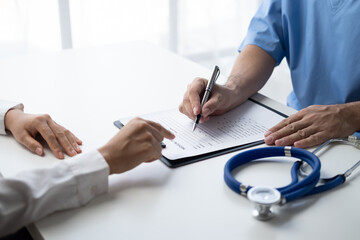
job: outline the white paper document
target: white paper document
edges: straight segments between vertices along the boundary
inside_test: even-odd
[[[204,154],[228,148],[246,144],[264,139],[264,134],[267,130],[281,121],[284,117],[262,106],[251,101],[246,101],[245,103],[225,114],[218,116],[212,116],[208,122],[198,124],[194,132],[192,131],[193,121],[181,113],[176,109],[144,115],[139,117],[157,122],[172,132],[176,136],[174,140],[163,139],[166,146],[161,153],[168,159],[172,160]],[[131,119],[129,118],[119,120],[125,124]]]

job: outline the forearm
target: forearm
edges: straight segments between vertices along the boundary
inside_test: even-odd
[[[84,205],[94,197],[107,191],[108,187],[108,180],[109,168],[100,153],[96,151],[92,151],[75,158],[65,160],[59,162],[52,167],[33,170],[20,173],[12,178],[0,179],[0,237],[10,233],[25,225],[38,220],[43,217],[55,211],[77,207]]]
[[[239,103],[243,102],[262,88],[267,81],[271,75],[276,63],[275,59],[266,52],[259,47],[254,45],[247,45],[239,54],[235,62],[231,73],[225,85],[235,91],[239,97],[237,100]]]

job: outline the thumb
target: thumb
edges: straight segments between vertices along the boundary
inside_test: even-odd
[[[29,149],[32,152],[40,156],[42,156],[44,152],[43,147],[42,145],[31,136],[27,134],[27,135],[24,136],[19,142]]]
[[[220,101],[219,102],[219,97],[215,96],[212,96],[204,105],[202,109],[202,116],[203,118],[207,118],[207,117],[215,112],[218,108]]]

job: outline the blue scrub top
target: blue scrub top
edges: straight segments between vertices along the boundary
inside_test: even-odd
[[[293,91],[288,98],[288,105],[298,110],[311,105],[319,104],[323,105],[338,104],[355,101],[360,101],[360,22],[359,18],[360,0],[264,0],[251,22],[246,37],[240,46],[239,51],[249,44],[257,45],[270,54],[276,61],[278,66],[285,56],[291,72]]]

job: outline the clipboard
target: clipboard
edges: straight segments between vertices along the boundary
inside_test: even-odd
[[[251,147],[259,145],[264,144],[264,140],[260,140],[258,141],[250,142],[248,143],[215,151],[193,156],[180,158],[178,159],[169,159],[164,156],[163,155],[160,159],[164,164],[170,168],[175,168],[193,163],[204,160],[222,155],[236,151],[242,150]],[[283,117],[288,117],[288,116],[255,100],[251,99],[248,99],[251,101],[265,108],[266,108]],[[116,120],[113,124],[120,129],[125,125],[119,120]]]

